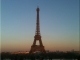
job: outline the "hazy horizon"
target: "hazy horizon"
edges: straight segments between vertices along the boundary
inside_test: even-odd
[[[40,29],[41,37],[43,45],[45,48],[45,50],[56,51],[56,50],[63,51],[70,51],[74,49],[75,51],[79,51],[79,41],[80,43],[79,38],[79,0],[33,0],[35,1],[31,0],[1,0],[1,45],[0,47],[2,52],[5,51],[28,51],[30,50],[33,43],[36,29],[36,15],[37,17],[36,12],[37,14],[36,9],[38,5],[40,9],[39,19],[40,17]]]

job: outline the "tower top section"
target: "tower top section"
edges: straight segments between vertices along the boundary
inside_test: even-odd
[[[36,35],[40,35],[40,27],[39,23],[40,25],[39,20],[39,7],[37,7],[36,12],[37,10],[37,15],[36,26]]]
[[[39,11],[40,10],[38,6],[36,10],[37,11]]]

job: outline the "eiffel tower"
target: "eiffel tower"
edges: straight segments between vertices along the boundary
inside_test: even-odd
[[[37,15],[36,28],[36,32],[34,37],[33,46],[32,44],[31,49],[29,53],[31,54],[37,51],[39,51],[43,53],[47,53],[46,52],[42,43],[40,32],[39,19],[39,10],[40,10],[38,6],[36,10],[37,11]],[[39,42],[40,45],[36,45],[36,41],[40,41]]]

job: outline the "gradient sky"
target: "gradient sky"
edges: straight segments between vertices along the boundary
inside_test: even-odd
[[[0,1],[0,53],[1,51],[1,0]]]
[[[56,50],[63,51],[71,51],[72,49],[77,50],[79,50],[79,0],[1,0],[1,51],[29,51],[31,47],[31,46],[33,43],[35,34],[36,26],[36,9],[38,5],[40,9],[40,30],[42,38],[43,45],[45,46],[45,50],[56,51]],[[38,45],[38,42],[37,43]]]

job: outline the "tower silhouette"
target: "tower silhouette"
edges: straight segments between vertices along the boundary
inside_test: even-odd
[[[37,15],[36,28],[36,32],[34,37],[33,46],[32,44],[31,49],[29,53],[31,54],[32,53],[36,51],[39,51],[43,53],[47,53],[46,52],[42,43],[40,32],[40,28],[39,21],[39,10],[40,10],[38,6],[36,10],[37,11]],[[36,41],[40,41],[39,42],[40,45],[36,45]]]

